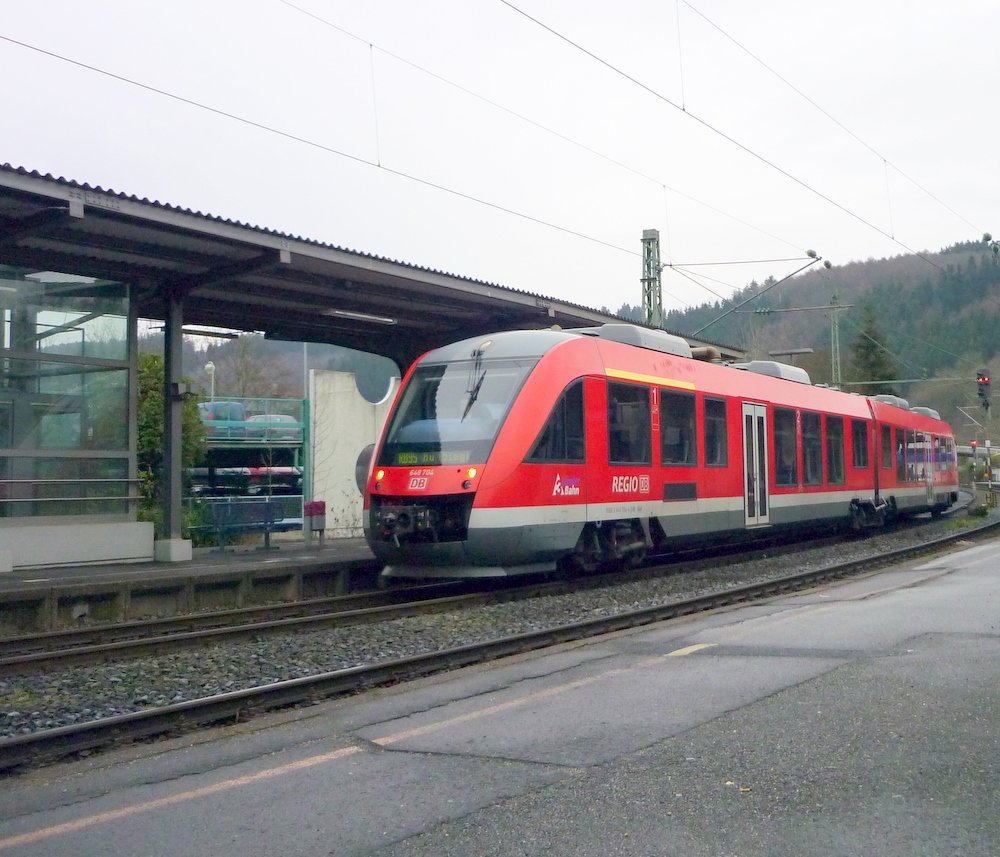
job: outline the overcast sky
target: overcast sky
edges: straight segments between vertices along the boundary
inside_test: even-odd
[[[510,0],[176,0],[158,4],[122,0],[41,0],[4,3],[0,45],[0,162],[368,253],[596,307],[641,304],[642,230],[660,230],[663,282],[665,308],[697,305],[767,276],[782,277],[803,266],[807,249],[836,264],[945,247],[1000,230],[996,217],[1000,112],[997,74],[1000,4],[991,0],[817,0]]]

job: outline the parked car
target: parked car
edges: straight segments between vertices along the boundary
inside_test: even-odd
[[[242,403],[229,401],[212,401],[199,403],[198,407],[202,422],[205,427],[205,437],[211,439],[243,439],[246,434],[246,412],[245,407]]]
[[[301,423],[292,416],[283,414],[256,414],[248,417],[246,421],[246,435],[248,439],[260,439],[271,442],[302,442],[302,430]]]

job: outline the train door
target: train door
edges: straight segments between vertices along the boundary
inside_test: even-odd
[[[743,459],[744,481],[745,525],[749,527],[769,524],[769,480],[767,422],[767,410],[765,405],[744,402],[742,406],[743,426]]]
[[[921,474],[925,482],[926,500],[928,506],[933,507],[935,498],[934,483],[934,472],[936,465],[935,448],[937,444],[937,439],[929,433],[922,433],[923,441],[922,446],[923,462]]]

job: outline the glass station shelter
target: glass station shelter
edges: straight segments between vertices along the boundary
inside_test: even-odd
[[[35,565],[64,563],[70,547],[76,562],[103,558],[109,541],[116,543],[116,559],[148,558],[152,525],[134,521],[134,501],[137,494],[131,398],[134,394],[134,324],[130,324],[128,287],[124,284],[51,271],[35,271],[0,265],[0,548],[0,569],[5,557],[30,555]]]

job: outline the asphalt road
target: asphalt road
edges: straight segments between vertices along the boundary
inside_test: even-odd
[[[2,781],[0,792],[0,857],[10,855],[215,855],[411,855],[415,857],[510,855],[685,855],[783,855],[996,857],[1000,830],[1000,544],[986,545],[803,594],[658,625],[146,747],[132,748]]]

